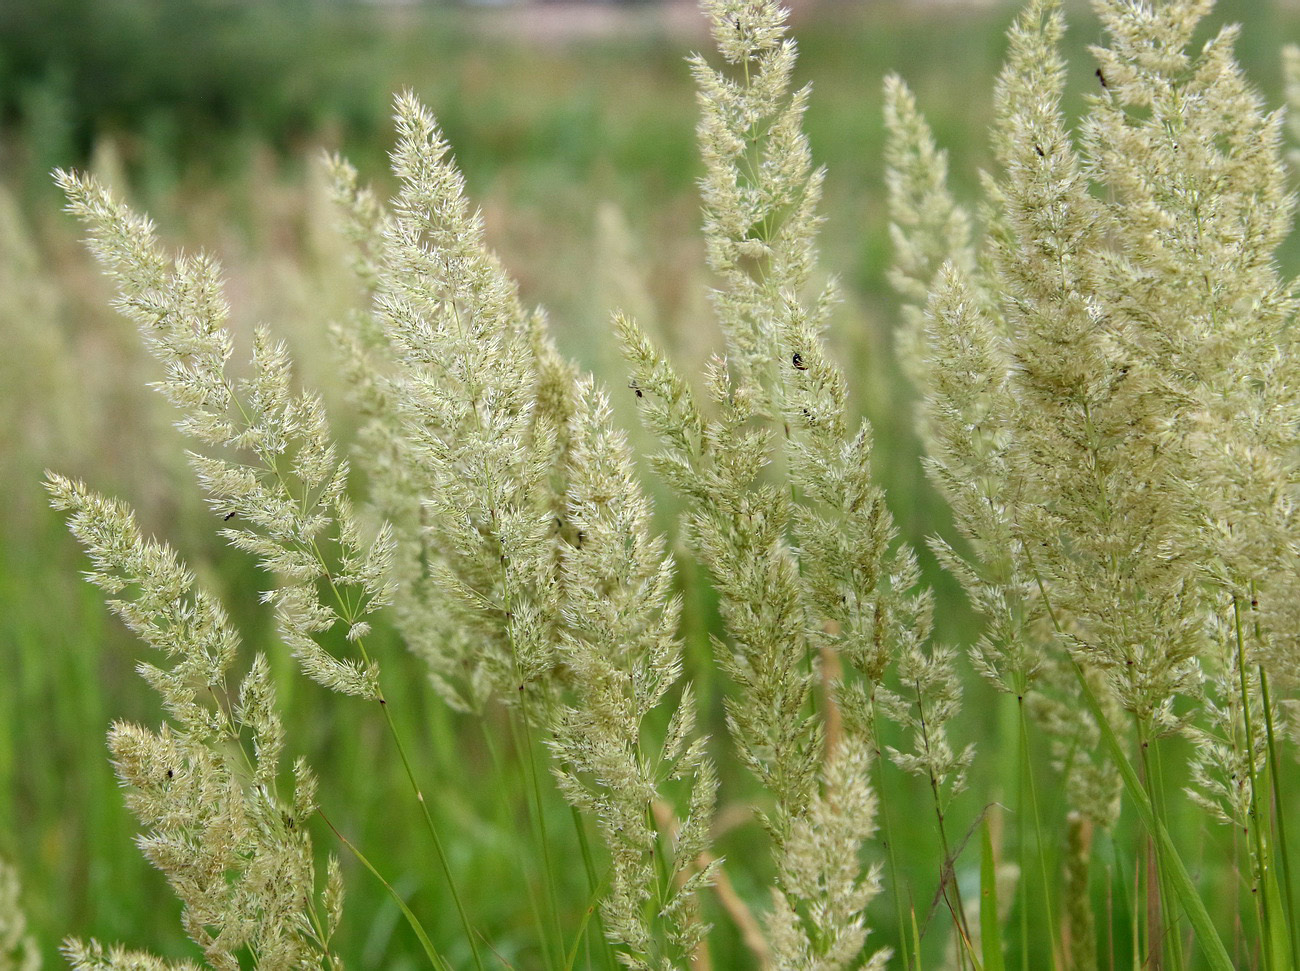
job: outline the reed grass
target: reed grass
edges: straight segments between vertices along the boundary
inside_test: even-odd
[[[1193,44],[1209,3],[1099,0],[1096,86],[1081,122],[1065,117],[1064,19],[1057,3],[1035,0],[1015,23],[994,100],[994,172],[978,209],[958,204],[938,142],[901,79],[885,85],[895,282],[905,301],[899,353],[923,397],[916,421],[930,476],[957,527],[929,544],[987,624],[962,651],[935,638],[935,596],[876,476],[876,433],[851,407],[852,382],[825,338],[839,298],[816,253],[825,172],[814,165],[790,32],[773,2],[708,0],[717,59],[696,58],[706,257],[723,350],[688,374],[629,314],[613,319],[628,376],[612,384],[646,428],[640,440],[619,429],[611,393],[567,358],[493,253],[438,122],[412,94],[397,98],[396,196],[385,204],[343,160],[329,174],[363,301],[333,333],[361,427],[346,459],[319,396],[297,389],[287,349],[260,329],[238,362],[220,269],[211,257],[168,253],[150,224],[88,176],[58,176],[150,354],[220,535],[255,562],[281,660],[247,656],[220,602],[119,504],[54,473],[48,483],[125,624],[177,665],[139,669],[164,699],[159,730],[118,723],[109,742],[146,854],[184,902],[180,924],[200,951],[162,957],[70,939],[64,951],[76,968],[281,966],[341,965],[344,887],[377,876],[400,931],[433,966],[638,967],[1086,967],[1133,962],[1171,967],[1294,967],[1297,921],[1287,831],[1295,674],[1294,456],[1293,289],[1274,259],[1295,218],[1278,112],[1267,111],[1233,59],[1231,30]],[[320,797],[304,761],[281,770],[282,709],[303,696],[345,712],[369,761],[394,767],[365,811],[423,821],[404,870],[385,873],[346,797],[369,779],[335,777]],[[1005,815],[981,765],[998,758],[967,731],[983,683],[1006,696],[1016,808]],[[475,734],[496,767],[490,793],[473,790]],[[507,847],[485,891],[477,839]],[[706,642],[684,610],[696,598],[717,615]],[[419,678],[386,672],[400,643],[418,661]],[[678,516],[671,542],[658,535],[652,496]],[[288,656],[310,682],[283,691]],[[1016,860],[1003,858],[1003,822],[1015,827]],[[657,441],[645,472],[629,442]],[[1240,879],[1239,891],[1216,899],[1210,881]],[[319,859],[308,831],[344,859]],[[503,927],[490,910],[531,914]]]

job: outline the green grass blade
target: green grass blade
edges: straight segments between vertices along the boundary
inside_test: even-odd
[[[402,913],[421,944],[432,965],[442,971],[452,971],[451,966],[437,950],[419,920],[402,897],[362,852],[336,828],[326,815],[318,807],[317,812],[338,839],[375,878],[383,885]]]
[[[1085,700],[1096,721],[1103,739],[1122,777],[1127,794],[1143,823],[1155,841],[1162,869],[1166,871],[1171,885],[1194,930],[1208,966],[1216,971],[1233,971],[1232,962],[1224,946],[1163,822],[1158,819],[1136,772],[1114,733],[1100,705],[1077,662],[1071,656],[1071,662]]]
[[[910,907],[912,944],[913,953],[917,959],[918,966],[920,966],[921,956],[921,935],[917,920],[915,907]]]
[[[432,817],[428,803],[418,783],[400,736],[393,719],[390,707],[381,696],[380,702],[390,733],[398,752],[408,782],[414,792],[428,831],[432,839],[439,865],[467,939],[477,971],[485,971],[470,921],[457,887],[441,837]]]
[[[980,911],[981,946],[984,969],[988,971],[1004,971],[1003,948],[998,910],[996,863],[987,815],[981,828]]]
[[[578,952],[585,937],[592,918],[597,915],[600,901],[603,897],[609,883],[608,875],[592,890],[592,895],[575,935],[565,961],[565,971],[573,971],[577,958]],[[608,941],[605,948],[609,949]]]
[[[1300,929],[1297,925],[1297,908],[1294,894],[1285,822],[1286,815],[1282,802],[1280,764],[1267,674],[1261,666],[1259,670],[1260,686],[1266,728],[1267,750],[1274,825],[1276,830],[1275,856],[1281,868],[1282,878],[1281,886],[1283,914],[1289,945],[1290,964],[1300,969]]]
[[[1274,868],[1270,867],[1261,889],[1264,897],[1262,907],[1269,913],[1269,940],[1263,945],[1269,949],[1271,967],[1282,968],[1294,967],[1290,960],[1291,945],[1281,888]]]

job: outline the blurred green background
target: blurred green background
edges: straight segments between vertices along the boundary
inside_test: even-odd
[[[216,538],[163,401],[145,387],[156,376],[129,326],[108,309],[109,295],[49,181],[52,167],[89,167],[156,220],[168,242],[215,252],[225,265],[238,335],[265,321],[292,346],[304,383],[321,390],[345,441],[352,425],[325,328],[355,304],[346,259],[322,188],[321,153],[340,150],[385,191],[391,92],[412,87],[440,116],[496,248],[530,302],[547,306],[561,348],[618,390],[625,382],[607,320],[614,307],[631,311],[669,346],[684,371],[695,374],[718,343],[708,312],[697,211],[694,95],[684,56],[709,44],[687,7],[666,18],[658,7],[482,9],[288,0],[11,0],[0,7],[0,604],[0,850],[21,869],[29,918],[51,967],[60,938],[72,934],[187,956],[172,895],[138,855],[102,741],[113,718],[158,722],[158,704],[132,670],[140,651],[78,575],[86,564],[39,489],[42,468],[54,468],[128,500],[225,598],[250,643],[276,658],[293,751],[307,755],[322,777],[323,808],[378,862],[460,964],[466,951],[375,714],[296,677],[254,595],[269,581]],[[889,254],[881,159],[881,80],[887,71],[903,73],[948,151],[958,195],[973,200],[978,169],[987,166],[991,91],[1014,6],[868,0],[799,6],[800,79],[816,86],[806,123],[817,160],[827,166],[823,267],[843,280],[845,296],[829,340],[850,375],[856,405],[876,425],[878,470],[905,538],[918,546],[949,521],[920,471],[907,391],[890,351],[897,304],[884,280]],[[502,956],[518,968],[537,964],[536,934],[518,886],[539,877],[516,835],[519,778],[494,776],[479,726],[447,713],[424,690],[420,669],[389,636],[382,653],[397,716],[411,739],[477,922]],[[393,906],[351,860],[345,860],[350,893],[342,950],[355,968],[416,966],[420,953]],[[1001,702],[972,677],[961,729],[981,746],[973,795],[959,801],[960,830],[1015,776]],[[1270,103],[1280,103],[1277,40],[1300,37],[1300,14],[1264,0],[1222,2],[1214,20],[1245,20],[1240,52]],[[717,626],[704,576],[686,563],[688,649],[721,750],[723,734],[705,634]],[[923,915],[936,885],[934,839],[922,813],[898,836],[911,882],[902,891]],[[746,821],[722,837],[721,848],[756,865],[732,873],[744,897],[762,908],[766,864],[757,827]],[[1085,47],[1103,39],[1088,9],[1070,7],[1071,114],[1095,82]],[[940,638],[965,645],[978,627],[951,582],[926,564],[938,592]],[[734,932],[720,917],[715,966],[746,965]],[[724,806],[745,806],[749,784],[732,768],[724,776]],[[563,876],[575,928],[585,901],[578,867]],[[873,913],[874,942],[898,940],[889,904]],[[1186,843],[1228,840],[1189,816]],[[554,840],[571,851],[574,836],[556,800]],[[616,395],[623,425],[644,446],[630,401]],[[1127,847],[1108,847],[1100,865],[1123,871]],[[655,485],[664,530],[673,530],[674,505]],[[897,799],[924,798],[914,781],[897,774]],[[945,942],[936,934],[926,951],[937,963]],[[1295,272],[1294,240],[1282,261]]]

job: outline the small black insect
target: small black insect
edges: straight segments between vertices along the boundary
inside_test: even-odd
[[[236,515],[236,511],[230,511],[223,517],[223,521],[228,521]]]
[[[174,770],[169,768],[166,773],[167,779],[174,779]]]
[[[807,370],[808,366],[804,362],[800,353],[795,351],[792,356],[792,363],[795,368],[799,370]]]
[[[1045,154],[1042,148],[1036,143],[1034,146],[1036,152],[1039,157],[1045,157]]]
[[[1109,86],[1107,81],[1101,69],[1097,67],[1095,74],[1103,88],[1108,88]]]
[[[643,398],[643,392],[634,378],[629,382],[628,387],[633,391],[638,399]]]

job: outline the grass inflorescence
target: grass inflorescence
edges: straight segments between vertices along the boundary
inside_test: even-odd
[[[318,967],[381,963],[373,950],[342,954],[349,919],[342,889],[377,882],[415,957],[437,967],[1035,968],[1300,966],[1293,846],[1297,615],[1295,289],[1276,259],[1295,218],[1283,112],[1268,110],[1235,60],[1231,27],[1202,39],[1209,0],[1095,0],[1102,29],[1083,117],[1066,116],[1065,16],[1056,0],[1032,0],[1015,22],[994,91],[993,170],[974,206],[949,187],[949,159],[902,77],[885,80],[886,162],[900,361],[918,396],[915,421],[927,475],[953,517],[918,550],[904,538],[879,477],[878,433],[853,410],[854,383],[826,339],[841,299],[817,252],[826,171],[815,166],[787,14],[773,0],[705,0],[718,57],[694,57],[708,292],[722,344],[692,371],[631,313],[615,313],[610,330],[624,361],[613,391],[560,352],[545,312],[530,308],[494,253],[438,120],[412,93],[395,99],[394,197],[386,203],[343,158],[331,157],[327,175],[362,300],[331,331],[358,423],[351,451],[337,441],[320,396],[297,388],[289,350],[261,328],[242,361],[217,260],[166,251],[152,225],[90,175],[56,175],[148,352],[221,537],[255,562],[275,627],[270,652],[250,655],[218,596],[117,502],[55,472],[46,481],[119,618],[172,666],[139,663],[166,716],[157,729],[116,721],[108,743],[145,858],[168,878],[196,953],[173,959],[69,937],[63,950],[75,968]],[[283,769],[285,698],[306,690],[355,721],[375,763],[401,767],[370,810],[418,821],[403,873],[365,843],[339,775],[323,793],[303,758]],[[923,558],[938,560],[985,622],[971,644],[945,644]],[[30,968],[34,952],[5,867],[0,962]],[[998,750],[970,732],[972,699],[999,719]],[[620,429],[612,393],[636,410],[642,429]],[[1292,104],[1300,103],[1300,56],[1285,57]],[[484,839],[507,847],[494,865],[473,864]],[[399,644],[423,677],[392,676]],[[285,657],[314,684],[290,689]]]

